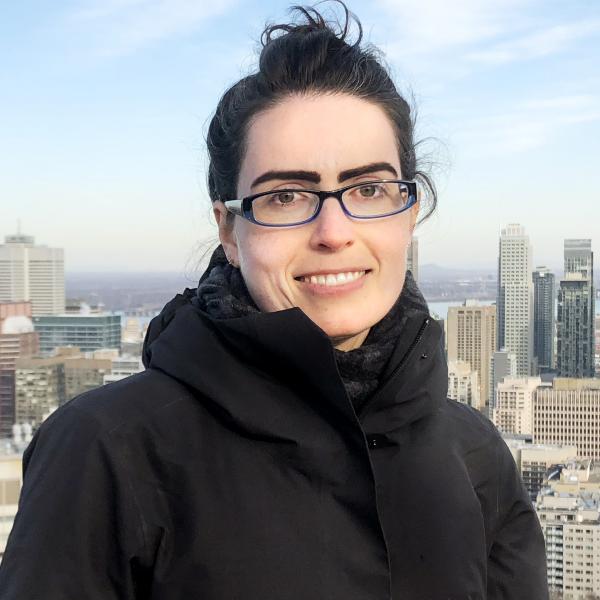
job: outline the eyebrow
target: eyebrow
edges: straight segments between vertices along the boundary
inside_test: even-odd
[[[316,184],[321,182],[321,177],[319,173],[315,171],[295,170],[278,171],[272,170],[262,174],[252,182],[251,188],[268,181],[292,179],[305,181]],[[338,175],[338,182],[342,182],[365,174],[381,171],[387,171],[398,177],[397,171],[390,163],[384,162],[378,162],[342,171]]]
[[[250,187],[253,188],[262,183],[273,180],[282,180],[289,179],[302,180],[314,183],[319,183],[321,180],[320,174],[314,171],[293,170],[285,171],[276,171],[272,170],[264,173],[255,179]]]
[[[342,182],[349,179],[357,177],[361,175],[381,171],[387,171],[393,174],[397,179],[398,175],[396,170],[390,163],[384,162],[376,162],[378,163],[373,163],[363,166],[343,171],[340,172],[338,176],[338,182]]]

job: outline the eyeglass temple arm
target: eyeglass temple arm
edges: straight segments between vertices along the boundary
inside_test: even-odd
[[[225,206],[228,211],[235,215],[243,216],[242,205],[243,200],[228,200],[223,202]]]

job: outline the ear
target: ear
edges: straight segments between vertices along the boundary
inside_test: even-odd
[[[415,227],[417,218],[419,213],[420,205],[420,193],[417,194],[417,200],[413,206],[409,210],[410,226],[409,224],[411,235],[414,231]]]
[[[213,204],[213,211],[218,227],[220,241],[223,247],[226,256],[229,262],[235,266],[239,264],[237,241],[234,229],[234,222],[222,201],[217,200]]]

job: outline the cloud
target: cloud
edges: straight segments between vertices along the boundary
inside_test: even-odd
[[[488,49],[480,50],[470,53],[467,57],[473,61],[490,65],[497,65],[515,61],[521,61],[539,58],[563,52],[574,43],[580,43],[587,38],[600,34],[600,20],[583,20],[566,24],[558,25],[536,31],[515,39],[497,44]]]
[[[587,60],[591,63],[590,72],[594,70],[594,54],[585,45],[597,48],[594,38],[600,37],[600,20],[598,11],[590,11],[589,2],[575,0],[569,4],[569,20],[565,21],[560,10],[541,0],[458,0],[451,2],[444,0],[376,0],[386,26],[383,32],[381,46],[391,63],[399,66],[409,81],[418,83],[420,88],[434,95],[453,83],[466,80],[474,74],[492,70],[507,63],[521,64],[531,60],[554,56],[569,59],[569,53],[576,49],[575,69],[583,69],[582,61]]]
[[[518,153],[540,148],[559,136],[568,127],[584,123],[600,123],[600,100],[590,95],[576,95],[534,99],[523,103],[512,112],[481,117],[467,122],[459,135],[462,147],[471,148],[479,156],[499,156]]]
[[[585,110],[595,106],[597,102],[596,98],[590,94],[582,94],[578,95],[570,95],[528,100],[521,105],[522,109],[535,111],[540,110]]]
[[[186,35],[198,30],[205,22],[227,12],[235,5],[237,0],[214,0],[210,2],[202,2],[198,0],[89,0],[84,5],[68,16],[68,21],[76,28],[97,41],[97,53],[107,56],[128,54],[171,37]]]
[[[514,17],[540,0],[506,0],[500,4],[495,0],[456,0],[452,3],[445,0],[379,0],[378,4],[397,22],[391,29],[397,31],[399,40],[392,45],[403,54],[434,54],[444,49],[463,47],[491,40],[511,29],[515,30],[515,23],[521,23]]]

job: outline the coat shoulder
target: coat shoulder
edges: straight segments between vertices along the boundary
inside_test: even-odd
[[[465,441],[478,443],[481,445],[504,443],[500,433],[495,425],[488,417],[478,410],[467,405],[451,399],[447,398],[442,403],[438,412],[438,417],[443,421],[445,425],[457,438]]]
[[[192,400],[191,395],[183,385],[173,378],[154,369],[149,369],[119,381],[110,383],[78,395],[55,411],[47,420],[49,423],[58,419],[66,421],[83,417],[95,422],[100,430],[111,431],[118,428],[123,424],[146,423],[151,420],[164,416],[164,412],[171,406]]]

